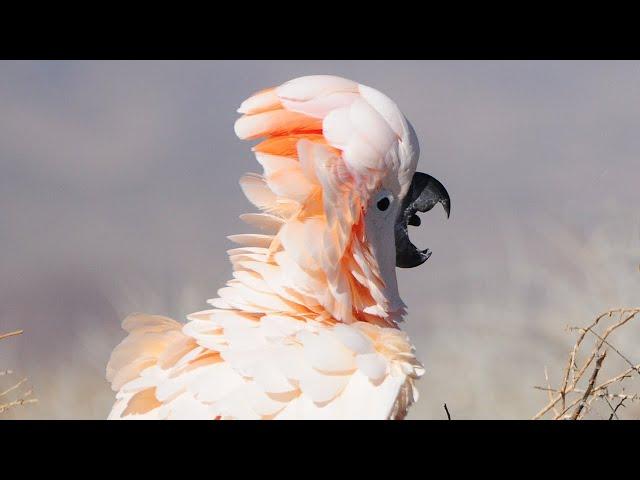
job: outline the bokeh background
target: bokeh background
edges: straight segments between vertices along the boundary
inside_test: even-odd
[[[237,215],[253,210],[236,182],[245,171],[260,171],[247,145],[232,133],[237,107],[250,93],[306,74],[342,75],[381,90],[395,100],[413,124],[422,144],[419,168],[441,180],[452,195],[452,217],[448,222],[440,208],[423,217],[423,227],[413,230],[414,242],[435,252],[422,268],[398,271],[401,293],[410,310],[405,325],[428,372],[420,382],[421,398],[409,418],[446,418],[442,405],[446,402],[454,418],[529,418],[546,402],[546,394],[532,388],[545,383],[544,367],[556,384],[574,337],[565,327],[585,324],[603,309],[640,305],[640,62],[396,61],[205,61],[201,62],[109,61],[0,62],[0,333],[21,328],[26,333],[0,344],[0,370],[10,366],[19,376],[26,376],[40,402],[5,413],[4,418],[106,418],[114,397],[103,375],[110,351],[124,336],[118,324],[129,312],[142,311],[182,318],[188,313],[206,308],[205,300],[212,297],[232,273],[225,251],[232,246],[225,236],[247,230]],[[640,335],[631,326],[626,334],[627,354],[640,361]]]

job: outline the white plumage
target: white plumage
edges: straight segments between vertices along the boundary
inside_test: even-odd
[[[228,237],[240,246],[227,251],[234,270],[233,277],[208,303],[214,308],[189,315],[186,325],[161,316],[139,314],[128,317],[122,325],[129,335],[113,352],[106,374],[117,394],[109,419],[372,419],[403,418],[410,404],[418,398],[414,383],[423,372],[407,336],[397,325],[406,311],[396,289],[394,223],[413,176],[418,158],[418,145],[412,128],[393,102],[378,91],[336,76],[302,77],[256,94],[241,104],[239,112],[244,114],[235,125],[237,136],[248,139],[265,138],[253,149],[264,174],[247,174],[240,181],[247,198],[263,212],[242,215],[243,220],[258,231]],[[391,203],[386,212],[374,207],[384,197]]]

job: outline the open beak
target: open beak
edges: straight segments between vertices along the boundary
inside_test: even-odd
[[[420,250],[409,241],[408,230],[408,225],[419,226],[421,222],[416,213],[430,211],[437,203],[441,203],[449,218],[451,204],[449,194],[443,185],[435,178],[421,172],[415,172],[409,190],[402,202],[395,226],[396,262],[396,266],[402,268],[411,268],[421,265],[430,257],[431,253],[428,249]]]

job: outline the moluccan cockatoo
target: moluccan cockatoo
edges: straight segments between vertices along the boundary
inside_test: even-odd
[[[130,334],[114,349],[107,367],[107,377],[117,394],[109,419],[403,419],[418,394],[414,384],[424,371],[406,334],[398,328],[406,309],[397,291],[396,267],[415,267],[429,259],[429,250],[419,251],[408,239],[407,226],[421,223],[415,212],[426,212],[440,202],[449,215],[450,199],[446,189],[434,177],[415,171],[420,151],[415,132],[394,102],[375,89],[336,76],[307,76],[259,92],[242,103],[234,130],[241,139],[263,139],[253,149],[264,174],[247,174],[240,182],[245,195],[262,212],[245,214],[241,218],[260,232],[228,237],[240,246],[228,251],[234,276],[209,304],[214,308],[190,314],[186,325],[162,316],[136,314],[124,319],[123,328]]]

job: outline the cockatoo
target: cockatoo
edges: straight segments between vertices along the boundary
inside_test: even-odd
[[[209,304],[214,308],[187,315],[188,324],[160,316],[135,313],[124,320],[123,327],[130,334],[114,349],[107,367],[107,377],[117,394],[109,419],[402,419],[418,396],[415,381],[425,372],[407,335],[398,326],[407,310],[397,291],[396,267],[417,267],[429,258],[430,250],[419,250],[409,241],[407,226],[421,224],[416,212],[426,212],[440,202],[449,216],[450,198],[444,186],[433,177],[416,171],[420,147],[413,128],[393,101],[375,89],[337,76],[306,76],[256,93],[241,104],[234,132],[242,139],[263,139],[252,149],[264,174],[248,174],[239,180],[245,195],[261,211],[240,216],[259,232],[229,236],[240,247],[228,250],[234,276]]]

